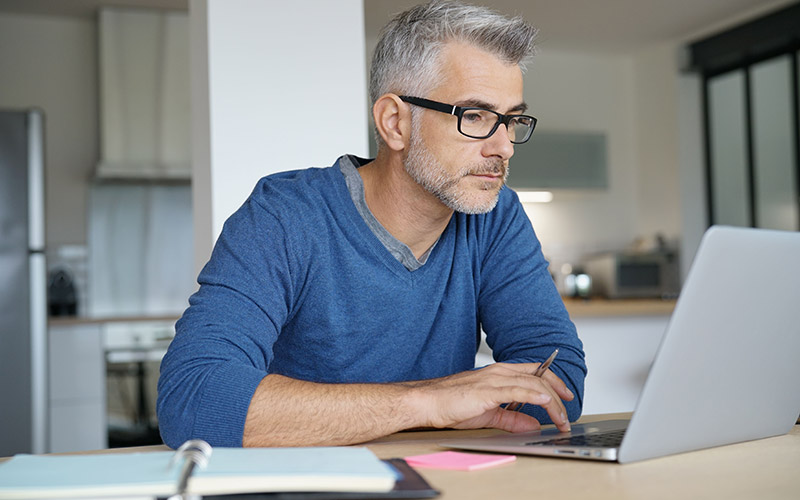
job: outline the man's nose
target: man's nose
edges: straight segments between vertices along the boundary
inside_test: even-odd
[[[509,160],[514,154],[514,145],[511,141],[511,136],[507,125],[501,123],[492,135],[486,139],[485,138],[484,156],[495,156],[499,157],[505,161]]]

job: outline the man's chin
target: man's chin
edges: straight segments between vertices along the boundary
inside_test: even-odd
[[[483,190],[475,195],[469,196],[463,194],[452,200],[442,200],[447,206],[455,211],[467,214],[484,214],[492,211],[497,204],[499,197],[499,189],[494,190]]]

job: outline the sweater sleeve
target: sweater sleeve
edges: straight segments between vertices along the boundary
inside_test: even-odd
[[[540,244],[516,194],[508,189],[501,199],[504,208],[486,219],[485,237],[481,243],[482,255],[478,311],[482,327],[487,336],[487,342],[497,362],[542,362],[558,347],[559,353],[551,367],[552,371],[561,378],[575,395],[575,400],[565,403],[569,420],[574,421],[581,415],[584,381],[587,372],[582,344],[549,272]],[[544,423],[552,423],[543,408],[526,404],[525,411]]]
[[[198,277],[199,289],[189,300],[189,307],[176,325],[176,335],[162,361],[158,389],[157,411],[162,438],[168,446],[175,448],[188,439],[203,438],[213,446],[241,446],[245,420],[251,399],[259,382],[265,377],[273,355],[272,348],[292,306],[293,286],[289,264],[290,248],[279,223],[251,197],[225,224],[209,261]]]

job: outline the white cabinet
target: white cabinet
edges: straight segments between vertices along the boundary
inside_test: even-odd
[[[49,327],[49,392],[50,412],[49,421],[50,452],[67,452],[106,448],[107,444],[105,367],[102,328],[100,324],[81,324]]]
[[[188,14],[184,12],[124,9],[102,9],[99,21],[101,108],[101,159],[97,172],[99,178],[154,179],[190,179],[190,111]]]
[[[140,319],[130,321],[56,320],[49,326],[49,452],[70,452],[101,449],[109,447],[109,428],[131,427],[145,422],[157,432],[154,412],[159,363],[174,335],[175,318]],[[142,371],[120,370],[132,365],[141,364]],[[147,400],[137,400],[138,394],[142,394]]]
[[[588,372],[585,383],[583,414],[592,414],[626,412],[633,411],[670,317],[666,315],[637,316],[581,317],[573,318],[579,336],[583,342]]]

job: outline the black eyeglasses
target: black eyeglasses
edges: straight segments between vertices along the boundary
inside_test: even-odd
[[[487,109],[476,107],[464,107],[446,104],[428,99],[409,96],[399,96],[401,100],[417,106],[457,116],[458,120],[458,131],[465,136],[476,139],[484,139],[493,135],[501,123],[506,125],[510,141],[515,144],[522,144],[529,140],[538,120],[534,117],[527,115],[504,115]]]

